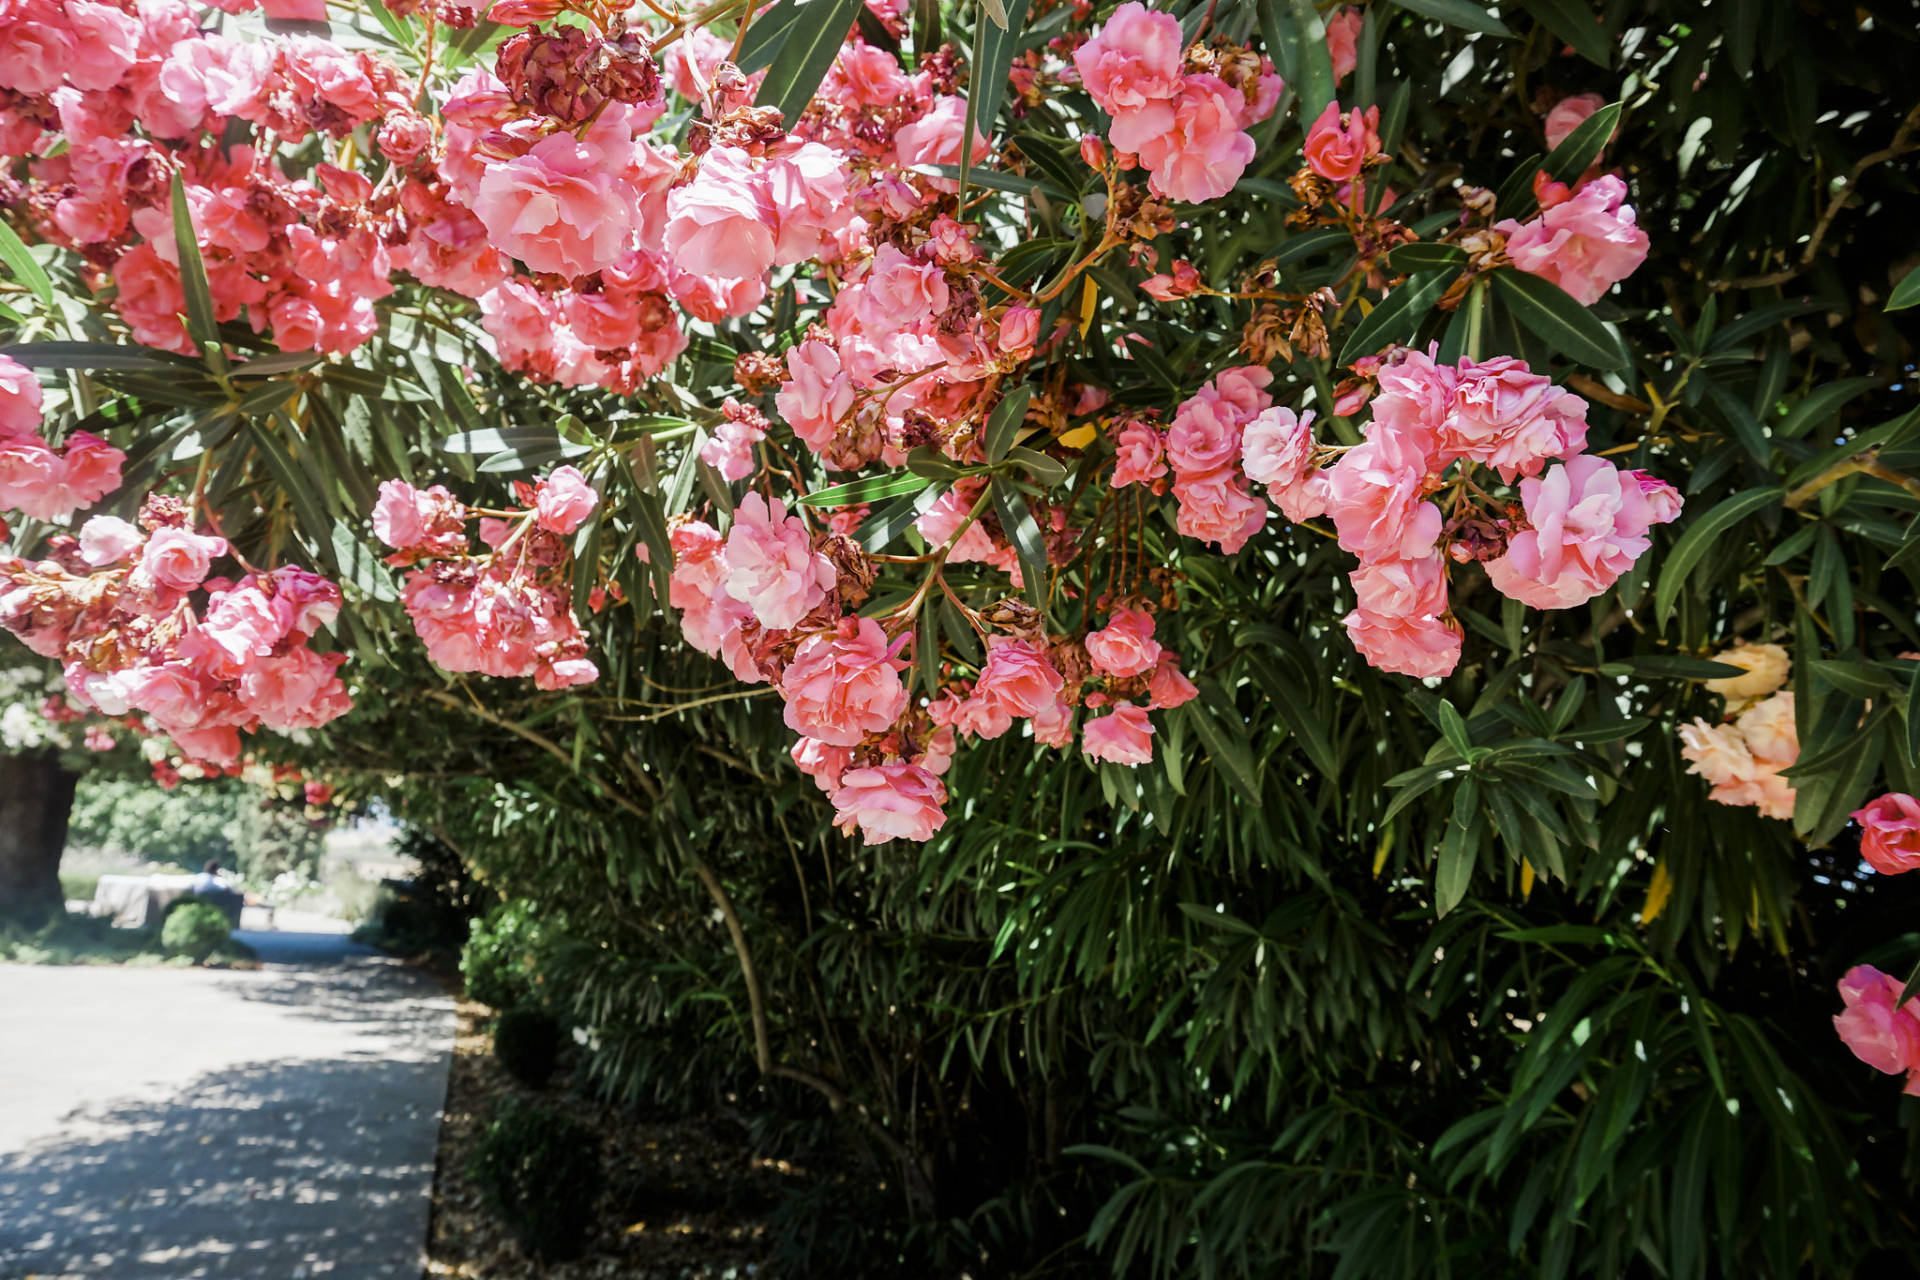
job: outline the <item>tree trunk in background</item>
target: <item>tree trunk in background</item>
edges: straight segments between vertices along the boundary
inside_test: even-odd
[[[62,770],[57,752],[0,755],[0,917],[34,920],[58,914],[63,908],[63,894],[58,876],[78,774]]]

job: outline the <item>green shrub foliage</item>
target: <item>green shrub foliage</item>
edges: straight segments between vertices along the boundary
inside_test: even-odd
[[[537,1009],[511,1008],[500,1015],[493,1030],[493,1052],[504,1068],[516,1079],[531,1088],[544,1088],[552,1077],[559,1058],[562,1032],[561,1025],[550,1015]]]
[[[501,1011],[528,1005],[538,1005],[543,999],[537,988],[539,957],[543,946],[550,942],[555,930],[542,923],[542,908],[527,900],[506,901],[485,916],[472,920],[460,963],[468,997]]]
[[[563,1260],[577,1256],[584,1249],[605,1179],[596,1138],[592,1133],[558,1111],[518,1098],[508,1100],[488,1124],[468,1168],[491,1210],[500,1216],[527,1253],[544,1260]]]
[[[197,963],[207,960],[230,939],[231,931],[227,918],[216,906],[206,902],[184,901],[174,906],[168,913],[161,928],[161,946],[169,955],[186,957]]]

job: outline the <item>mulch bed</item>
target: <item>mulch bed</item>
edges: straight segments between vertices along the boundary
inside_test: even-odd
[[[615,1276],[628,1280],[738,1280],[775,1275],[767,1263],[766,1214],[802,1175],[786,1163],[755,1158],[738,1128],[723,1119],[650,1120],[580,1096],[564,1086],[565,1067],[548,1090],[530,1091],[506,1074],[490,1052],[490,1008],[462,999],[437,1163],[426,1276],[497,1280],[524,1277],[570,1280]],[[582,1258],[559,1263],[531,1260],[486,1209],[464,1170],[493,1107],[514,1095],[535,1097],[601,1135],[609,1185],[592,1242]]]

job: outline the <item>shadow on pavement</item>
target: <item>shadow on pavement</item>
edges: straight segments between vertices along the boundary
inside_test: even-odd
[[[396,960],[380,957],[348,966],[308,970],[275,968],[267,972],[236,975],[218,985],[242,1001],[289,1007],[306,1019],[348,1023],[385,1035],[383,1052],[388,1056],[416,1056],[437,1051],[446,1041],[446,1027],[423,1008],[426,1001],[445,998],[442,989],[430,977]]]
[[[349,1061],[260,1061],[202,1076],[173,1100],[120,1104],[85,1113],[60,1136],[0,1159],[0,1277],[246,1277],[255,1280],[327,1276],[348,1280],[418,1277],[426,1208],[420,1186],[432,1173],[435,1126],[418,1113],[438,1108],[438,1063],[396,1060],[369,1054]]]

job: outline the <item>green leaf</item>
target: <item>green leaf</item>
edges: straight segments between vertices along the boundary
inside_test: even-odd
[[[1459,273],[1459,268],[1451,267],[1422,272],[1412,277],[1393,291],[1356,325],[1341,350],[1337,363],[1345,365],[1397,342],[1410,341],[1427,314]]]
[[[1754,488],[1732,495],[1690,524],[1675,544],[1662,568],[1655,594],[1655,622],[1663,627],[1690,573],[1706,556],[1718,538],[1742,520],[1781,502],[1781,492],[1774,488]]]
[[[1210,754],[1221,767],[1228,782],[1248,803],[1260,804],[1258,771],[1246,738],[1245,722],[1217,682],[1208,677],[1195,682],[1202,696],[1186,704],[1191,723],[1196,727]]]
[[[93,371],[149,372],[176,378],[187,372],[204,376],[205,370],[197,361],[172,353],[137,345],[81,342],[45,342],[0,346],[0,353],[28,367]]]
[[[1309,123],[1318,118],[1328,104],[1334,101],[1336,89],[1324,18],[1309,0],[1265,0],[1266,3],[1284,3],[1294,45],[1293,61],[1295,74],[1288,84],[1300,98],[1300,119]]]
[[[1893,289],[1884,308],[1888,311],[1897,311],[1920,305],[1920,267],[1916,267],[1908,272]]]
[[[1442,698],[1436,704],[1435,720],[1445,739],[1463,759],[1471,759],[1474,751],[1465,722],[1450,700]]]
[[[883,549],[936,502],[944,487],[931,485],[921,491],[904,496],[875,514],[871,514],[862,522],[855,539],[867,550],[876,552]]]
[[[1044,613],[1046,608],[1047,566],[1044,539],[1024,495],[1005,477],[996,477],[990,485],[993,501],[1007,535],[1014,546],[1021,567],[1024,591],[1033,605]]]
[[[1389,253],[1389,262],[1394,271],[1407,275],[1449,267],[1464,267],[1467,261],[1467,254],[1457,246],[1431,242],[1415,242],[1399,246]]]
[[[1578,54],[1604,68],[1610,66],[1613,42],[1592,0],[1521,0],[1522,6],[1551,32],[1573,47]]]
[[[1878,383],[1877,378],[1861,376],[1843,379],[1821,386],[1801,399],[1774,428],[1774,434],[1780,437],[1797,438],[1806,434],[1815,427],[1832,419],[1842,406]]]
[[[1494,288],[1517,321],[1539,337],[1554,351],[1595,368],[1616,370],[1628,368],[1615,338],[1588,309],[1549,281],[1513,268],[1504,268],[1491,273]]]
[[[1479,797],[1477,782],[1467,777],[1455,791],[1451,813],[1439,850],[1435,887],[1437,915],[1444,917],[1465,898],[1478,860]]]
[[[1007,463],[1020,469],[1044,488],[1051,489],[1064,481],[1068,473],[1067,466],[1051,456],[1032,449],[1017,446],[1008,452]]]
[[[1907,763],[1911,766],[1920,766],[1920,666],[1912,674],[1904,707],[1905,731],[1902,742]]]
[[[352,584],[371,600],[389,602],[400,599],[390,571],[377,552],[357,535],[352,525],[344,520],[334,524],[330,541],[336,564],[343,580]]]
[[[777,107],[789,131],[813,97],[853,25],[862,0],[809,0],[804,4],[789,0],[786,18],[791,29],[775,55],[757,97],[757,105]]]
[[[1554,182],[1571,184],[1599,159],[1617,129],[1624,105],[1618,102],[1602,106],[1565,137],[1540,166]],[[1529,176],[1528,192],[1531,197],[1531,176]],[[1525,214],[1515,213],[1509,216],[1521,217]]]
[[[979,132],[991,139],[1009,83],[1011,64],[1020,43],[1028,8],[1027,0],[1014,0],[999,13],[987,13],[988,20],[976,23],[975,49],[970,68],[969,88],[973,120]],[[982,0],[982,11],[986,11],[989,0]],[[990,0],[995,8],[1000,8],[999,0]]]
[[[797,505],[807,507],[830,507],[854,505],[907,494],[914,494],[934,483],[929,478],[911,473],[890,472],[866,477],[809,493],[799,499]]]
[[[1635,656],[1602,665],[1598,670],[1604,675],[1636,674],[1659,678],[1702,680],[1733,678],[1744,674],[1744,668],[1683,655],[1649,654]]]
[[[180,173],[176,170],[172,179],[172,218],[178,256],[179,275],[185,303],[185,322],[189,333],[203,356],[218,374],[225,372],[225,354],[218,335],[218,328],[208,283]]]
[[[54,307],[54,293],[49,277],[16,233],[4,221],[0,221],[0,261],[4,263],[15,280],[30,290],[43,305],[49,308]]]
[[[1490,35],[1508,37],[1512,35],[1510,29],[1480,5],[1468,0],[1394,0],[1399,7],[1462,29]]]
[[[988,416],[985,428],[985,446],[989,462],[997,463],[1005,459],[1015,440],[1020,427],[1024,421],[1032,398],[1033,390],[1031,384],[1022,384],[1005,394]]]

